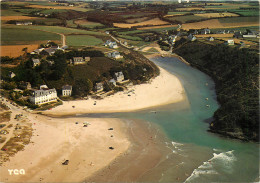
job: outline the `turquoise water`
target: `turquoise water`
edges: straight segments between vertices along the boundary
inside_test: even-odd
[[[205,182],[259,182],[259,145],[254,143],[248,143],[221,137],[219,135],[208,132],[209,123],[214,113],[219,106],[216,100],[216,96],[214,88],[214,82],[210,77],[196,69],[186,65],[175,58],[158,58],[151,60],[159,66],[165,69],[179,78],[185,90],[187,97],[185,101],[178,103],[137,112],[132,113],[103,114],[102,117],[116,117],[124,119],[141,119],[140,122],[143,121],[157,124],[167,137],[167,139],[163,139],[166,147],[170,153],[155,167],[142,176],[138,181],[143,182],[196,182],[200,183]],[[102,114],[93,114],[92,117],[100,117]],[[150,111],[157,111],[155,113]]]
[[[187,172],[190,172],[186,179],[186,182],[253,182],[259,180],[259,145],[254,143],[247,143],[236,140],[229,139],[218,136],[207,131],[209,125],[206,121],[210,121],[214,113],[219,106],[216,100],[216,95],[214,89],[214,82],[210,77],[196,69],[186,65],[175,58],[158,58],[151,60],[159,66],[165,69],[179,78],[185,90],[187,97],[187,101],[163,107],[147,110],[136,113],[127,113],[117,114],[118,117],[125,118],[135,118],[140,119],[158,124],[167,136],[173,142],[165,142],[167,147],[171,149],[173,153],[173,159],[167,157],[168,161],[172,161],[178,157],[182,157],[180,162],[181,170],[176,168],[174,164],[167,163],[167,171],[165,168],[157,169],[156,172],[160,171],[161,175],[159,182],[173,182],[177,180],[172,178],[176,171],[181,175]],[[156,113],[151,113],[150,110],[156,110]],[[144,181],[147,179],[144,177]]]

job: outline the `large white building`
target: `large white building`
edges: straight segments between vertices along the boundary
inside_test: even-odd
[[[39,105],[44,104],[50,102],[56,101],[57,99],[57,94],[56,89],[50,89],[45,88],[38,90],[34,91],[32,96],[30,97],[30,101],[34,104]]]

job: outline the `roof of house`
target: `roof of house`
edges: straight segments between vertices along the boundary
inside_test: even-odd
[[[73,57],[73,61],[77,61],[75,62],[80,61],[80,62],[85,60],[84,59],[83,57]]]
[[[115,75],[117,77],[123,76],[123,74],[121,70],[120,72],[116,72]]]
[[[40,60],[38,59],[32,59],[33,63],[38,64],[36,63],[40,63]]]
[[[47,95],[48,95],[54,92],[55,93],[56,93],[56,89],[46,89],[48,90],[44,89],[46,90],[41,89],[39,90],[37,90],[33,92],[33,96],[36,97]]]
[[[53,53],[55,53],[57,50],[57,48],[46,48],[45,51],[50,54]]]
[[[72,86],[70,85],[64,85],[62,88],[62,90],[72,90]]]
[[[111,83],[115,83],[116,82],[115,79],[110,79],[109,82]]]

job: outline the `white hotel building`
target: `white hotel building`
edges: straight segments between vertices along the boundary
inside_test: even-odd
[[[30,101],[34,104],[39,105],[50,102],[57,101],[57,94],[56,89],[49,89],[45,88],[43,89],[37,90],[32,93],[34,94],[30,97]]]

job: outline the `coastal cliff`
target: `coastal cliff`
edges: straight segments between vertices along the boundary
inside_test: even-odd
[[[218,45],[214,46],[199,42],[188,42],[174,50],[175,53],[181,56],[193,66],[206,73],[214,79],[216,86],[217,99],[221,106],[214,114],[214,120],[211,122],[209,131],[221,134],[228,137],[235,138],[247,141],[259,141],[259,116],[258,93],[259,90],[258,85],[258,77],[259,73],[258,68],[258,59],[257,54],[247,49],[241,49],[225,46],[227,45]]]

